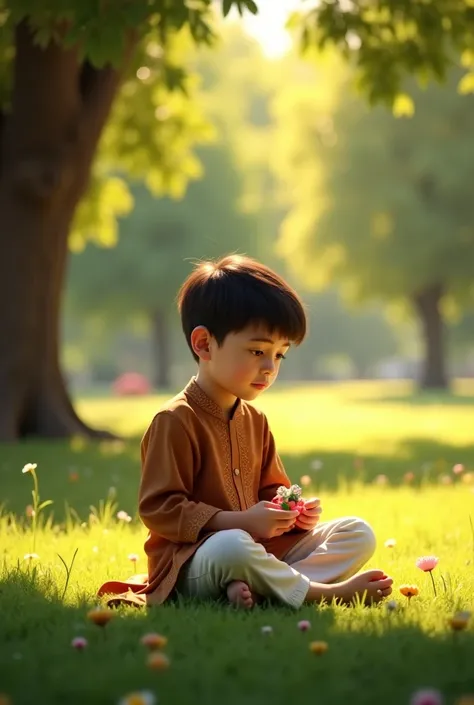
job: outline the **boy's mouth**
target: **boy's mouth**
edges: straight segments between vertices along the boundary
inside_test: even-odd
[[[262,390],[266,388],[267,388],[268,384],[264,383],[252,383],[252,386],[257,389]]]

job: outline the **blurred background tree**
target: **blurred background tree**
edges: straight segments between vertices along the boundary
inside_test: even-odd
[[[250,15],[266,5],[274,15],[282,12],[279,4],[250,0],[197,0],[193,2],[161,0],[92,5],[78,0],[60,0],[46,12],[35,0],[0,0],[0,299],[3,303],[0,315],[0,440],[13,440],[28,435],[61,437],[73,434],[104,435],[87,427],[77,416],[65,387],[60,362],[60,317],[69,243],[75,252],[89,239],[114,245],[117,237],[116,220],[131,210],[133,202],[128,184],[141,178],[156,196],[182,196],[188,181],[202,177],[201,166],[193,150],[209,141],[214,97],[207,96],[207,105],[199,101],[194,46],[213,44],[222,27],[221,15]],[[292,20],[293,41],[302,45],[310,61],[324,47],[333,47],[338,55],[355,67],[354,79],[371,103],[381,101],[399,111],[412,109],[403,84],[408,73],[425,80],[442,79],[455,59],[461,55],[466,72],[461,79],[462,91],[473,91],[472,64],[474,9],[466,0],[439,0],[423,3],[382,1],[375,9],[371,3],[320,2]],[[263,160],[273,152],[271,120],[265,112],[266,98],[287,70],[277,62],[270,67],[263,98],[253,95],[251,128],[241,134],[240,166],[245,170],[244,212],[259,212],[259,232],[272,232],[286,206],[271,204],[275,181]],[[239,123],[238,104],[233,103],[232,84],[248,80],[239,76],[241,54],[232,56],[226,96],[235,109],[233,126]],[[272,259],[273,244],[258,236],[258,254]],[[312,94],[319,92],[318,83],[307,87]],[[296,10],[301,4],[293,2],[287,8]],[[262,65],[253,65],[255,75]],[[224,238],[221,250],[228,249]]]
[[[445,319],[473,302],[472,257],[474,250],[474,204],[471,187],[474,177],[472,121],[474,117],[474,97],[456,92],[461,76],[460,70],[452,70],[444,87],[431,86],[423,91],[410,83],[407,89],[414,100],[417,109],[410,118],[395,117],[383,108],[370,109],[350,91],[351,75],[336,57],[328,60],[322,90],[317,94],[303,86],[280,95],[278,105],[280,148],[277,168],[285,184],[288,212],[282,226],[279,247],[293,271],[298,273],[309,287],[323,287],[338,281],[348,297],[356,301],[384,298],[389,301],[409,303],[418,320],[424,347],[424,363],[420,381],[423,388],[445,388],[448,383],[445,350]],[[323,90],[330,80],[333,90]]]

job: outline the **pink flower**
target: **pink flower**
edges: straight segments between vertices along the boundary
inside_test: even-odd
[[[72,640],[71,645],[72,647],[80,651],[84,650],[87,646],[88,644],[87,640],[83,637],[76,637]]]
[[[300,620],[297,625],[300,630],[304,632],[309,630],[311,627],[311,623],[307,620]]]
[[[417,559],[416,564],[418,568],[425,572],[431,572],[437,565],[439,561],[439,558],[434,556],[425,556]]]
[[[412,696],[410,701],[410,705],[443,705],[444,700],[442,695],[440,691],[433,689],[424,689],[415,692]]]
[[[454,474],[459,475],[463,473],[464,469],[464,465],[459,463],[453,466],[453,470],[452,468]]]

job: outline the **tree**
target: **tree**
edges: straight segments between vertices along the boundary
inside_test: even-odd
[[[232,155],[230,145],[220,142],[200,150],[199,155],[205,175],[202,179],[191,183],[184,198],[178,201],[170,198],[154,199],[143,185],[137,184],[131,188],[135,203],[134,211],[120,223],[118,244],[109,250],[90,242],[84,251],[71,258],[69,290],[70,309],[82,315],[101,313],[104,319],[123,319],[143,312],[148,315],[156,365],[155,384],[159,387],[169,387],[170,349],[170,322],[173,318],[176,292],[179,286],[190,271],[193,260],[216,257],[230,251],[252,252],[252,244],[255,240],[255,220],[238,210],[242,191],[242,180]]]
[[[337,358],[351,364],[353,371],[357,377],[364,378],[372,375],[375,365],[387,358],[400,353],[400,347],[397,333],[384,316],[380,306],[366,307],[362,310],[350,310],[341,299],[340,295],[334,288],[316,293],[302,290],[300,278],[298,284],[308,309],[309,329],[304,344],[292,351],[280,373],[281,379],[304,379],[309,380],[319,376],[318,370],[323,369],[327,362]]]
[[[191,144],[202,131],[202,123],[193,111],[192,84],[184,74],[179,52],[184,33],[196,43],[210,42],[214,36],[211,20],[212,0],[144,0],[89,3],[78,0],[57,0],[47,8],[37,0],[0,0],[0,95],[2,115],[0,141],[0,299],[3,303],[0,318],[0,440],[13,440],[28,434],[59,437],[77,433],[96,435],[77,416],[68,397],[59,365],[59,319],[69,234],[78,203],[87,191],[92,166],[104,126],[108,123],[95,164],[90,197],[82,204],[75,224],[82,232],[91,233],[90,217],[97,217],[92,233],[102,224],[113,238],[114,216],[126,207],[122,182],[109,180],[116,170],[151,172],[148,181],[157,189],[177,190],[183,185],[175,180],[197,175],[198,168],[190,153]],[[449,60],[449,46],[470,48],[474,9],[465,0],[438,0],[424,3],[384,1],[376,12],[363,1],[351,3],[321,2],[303,23],[302,37],[304,44],[332,41],[345,52],[351,36],[357,37],[359,48],[354,54],[374,94],[383,97],[397,89],[397,80],[386,80],[395,73],[425,70],[430,75],[441,75]],[[255,0],[222,0],[224,15],[232,9],[258,11]],[[162,90],[148,90],[155,74],[162,76]],[[188,89],[189,101],[183,93],[170,95],[169,89],[177,85]],[[112,105],[122,83],[120,99],[108,124]],[[382,82],[378,65],[384,69]]]
[[[335,70],[330,79],[333,85],[339,80],[339,86],[332,98],[316,97],[306,90],[280,106],[282,139],[290,133],[294,138],[281,154],[280,170],[286,180],[299,186],[293,188],[289,213],[282,228],[280,246],[293,267],[305,275],[305,280],[314,287],[325,282],[341,281],[352,297],[359,300],[382,296],[389,300],[408,300],[419,321],[425,348],[424,369],[420,386],[425,388],[442,388],[447,385],[443,309],[448,299],[461,308],[472,293],[472,257],[474,249],[474,206],[470,186],[474,177],[474,166],[469,156],[474,148],[472,121],[474,114],[474,96],[459,96],[456,90],[461,72],[452,70],[446,88],[432,86],[424,92],[410,86],[418,108],[411,119],[395,119],[384,107],[370,110],[347,90],[348,77],[345,72]]]
[[[98,436],[77,417],[66,391],[59,363],[59,317],[71,224],[73,247],[85,236],[114,238],[115,216],[132,207],[123,183],[116,173],[147,174],[147,184],[155,190],[181,194],[187,179],[199,176],[199,165],[191,151],[192,143],[206,139],[207,124],[191,99],[195,78],[186,75],[181,64],[191,43],[211,40],[210,2],[190,7],[183,2],[119,3],[107,6],[59,1],[49,13],[34,2],[11,2],[0,15],[0,70],[2,99],[0,193],[0,299],[3,303],[0,318],[0,441],[32,434],[57,437],[80,433]],[[102,133],[120,86],[122,91],[107,129]],[[102,134],[99,155],[90,181],[91,165]],[[89,195],[76,213],[76,206],[89,186]]]

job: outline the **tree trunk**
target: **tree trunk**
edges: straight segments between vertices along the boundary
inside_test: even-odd
[[[168,327],[168,320],[165,312],[159,309],[153,312],[151,317],[152,327],[152,345],[153,357],[155,365],[155,374],[154,385],[159,389],[169,389],[171,385],[170,372],[170,337]]]
[[[434,284],[415,294],[413,298],[413,303],[420,320],[425,352],[421,384],[421,389],[448,389],[445,359],[445,328],[440,309],[440,305],[443,293],[443,286],[439,284]]]
[[[4,117],[0,139],[0,441],[13,441],[24,436],[66,437],[75,434],[101,436],[108,434],[88,428],[75,413],[61,373],[59,359],[60,338],[59,329],[61,297],[67,261],[69,230],[76,206],[87,186],[91,165],[99,137],[109,112],[120,81],[120,73],[108,67],[99,70],[80,62],[75,49],[66,50],[53,43],[43,49],[34,44],[27,24],[23,21],[16,30],[16,52],[11,109]]]

